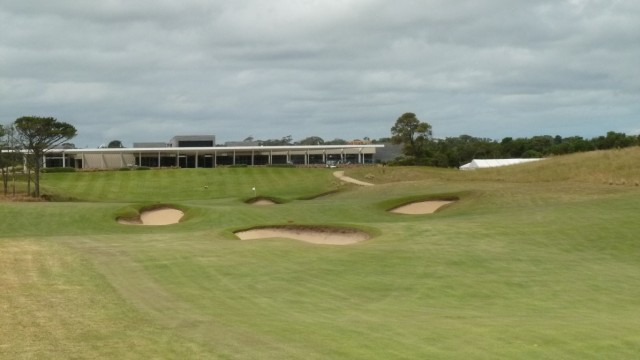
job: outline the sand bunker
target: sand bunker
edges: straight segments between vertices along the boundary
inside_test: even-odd
[[[442,207],[449,204],[453,203],[455,201],[435,200],[431,200],[427,201],[415,202],[389,210],[393,213],[414,215],[425,214],[430,214],[435,212]]]
[[[298,227],[272,227],[268,228],[258,228],[234,233],[242,240],[250,240],[272,238],[287,238],[316,244],[339,245],[347,245],[352,244],[369,239],[369,235],[364,232],[355,230],[327,228],[326,229]]]
[[[277,204],[277,203],[271,200],[265,199],[260,199],[250,203],[252,205],[264,206],[269,205],[273,205]]]
[[[176,209],[170,208],[161,208],[141,212],[139,219],[132,220],[118,219],[118,223],[129,225],[164,225],[177,224],[184,215],[182,211]]]

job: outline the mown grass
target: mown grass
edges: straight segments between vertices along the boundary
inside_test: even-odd
[[[98,201],[141,201],[145,202],[183,200],[204,200],[226,198],[249,198],[259,195],[268,195],[287,199],[334,190],[337,184],[328,169],[254,168],[219,168],[215,169],[167,169],[143,171],[111,171],[43,174],[44,191],[54,196],[64,194],[81,200]]]
[[[7,294],[0,297],[0,358],[213,358],[380,359],[399,358],[460,359],[634,359],[640,351],[640,250],[638,246],[640,191],[634,184],[612,185],[601,176],[632,178],[636,170],[619,165],[635,163],[635,151],[612,152],[553,158],[537,164],[469,173],[440,169],[375,167],[347,169],[347,175],[378,183],[371,188],[339,184],[327,169],[207,169],[101,173],[47,174],[44,181],[50,192],[86,200],[61,203],[0,203],[0,286]],[[374,238],[353,246],[323,246],[282,239],[239,241],[232,236],[231,229],[271,224],[328,224],[373,229]],[[168,227],[123,226],[114,222],[117,213],[155,203],[174,203],[187,211],[187,221]],[[460,197],[456,203],[434,215],[408,216],[385,212],[390,204],[447,195]],[[259,195],[287,200],[284,204],[260,207],[245,204],[255,185]],[[298,200],[338,189],[342,191],[309,200]],[[212,179],[205,197],[201,188],[204,179]]]

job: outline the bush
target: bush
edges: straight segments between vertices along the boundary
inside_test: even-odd
[[[293,168],[297,167],[293,164],[270,164],[272,165],[267,165],[268,167],[285,168]]]
[[[75,168],[67,167],[47,167],[49,168],[45,168],[41,169],[41,172],[44,173],[62,173],[75,172],[76,170]]]
[[[122,171],[139,170],[150,170],[150,167],[142,166],[130,166],[128,167],[124,167],[118,168],[118,171]]]

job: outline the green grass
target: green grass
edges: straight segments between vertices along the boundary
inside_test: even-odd
[[[43,174],[44,191],[55,196],[69,196],[80,200],[101,201],[139,201],[143,202],[185,200],[205,200],[225,198],[250,198],[254,196],[253,188],[256,188],[256,195],[266,195],[291,199],[304,195],[309,195],[332,190],[338,185],[328,169],[291,169],[275,168],[232,168],[202,169],[170,169],[143,171],[113,171]]]
[[[0,290],[0,358],[63,358],[378,359],[401,358],[450,359],[635,359],[640,351],[640,220],[640,190],[633,180],[638,149],[579,154],[516,167],[467,173],[444,169],[376,167],[346,169],[348,175],[377,184],[371,188],[339,184],[328,169],[246,168],[45,174],[43,181],[48,193],[83,201],[40,203],[0,203]],[[329,224],[372,229],[373,239],[353,246],[323,246],[282,239],[238,241],[231,230],[268,224]],[[118,214],[155,203],[172,203],[186,210],[185,222],[165,227],[123,226],[113,221]],[[432,215],[408,216],[385,212],[392,204],[446,195],[461,199],[444,211]],[[259,207],[242,202],[254,196],[252,186],[257,187],[257,195],[285,200],[283,204]]]

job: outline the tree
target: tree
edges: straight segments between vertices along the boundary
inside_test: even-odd
[[[21,153],[17,151],[17,147],[15,134],[15,130],[13,126],[4,126],[0,125],[0,171],[2,178],[4,196],[8,195],[8,187],[10,176],[13,183],[13,195],[15,195],[15,187],[16,167],[22,164],[23,157]]]
[[[381,137],[383,138],[375,139],[371,140],[373,144],[380,144],[391,143],[392,141],[390,137]]]
[[[56,119],[52,117],[42,117],[28,116],[19,118],[14,123],[14,127],[19,136],[20,143],[24,149],[28,151],[26,155],[28,160],[28,167],[34,169],[34,197],[40,198],[40,170],[43,157],[46,151],[67,140],[76,136],[77,132],[74,126],[64,122],[60,122]]]
[[[325,142],[324,145],[345,145],[349,143],[345,140],[340,138],[335,138],[335,139],[328,141]]]
[[[124,146],[120,140],[113,140],[108,143],[107,148],[124,148]]]
[[[408,156],[412,156],[416,158],[424,157],[428,143],[432,138],[432,129],[431,125],[425,122],[420,122],[414,113],[405,113],[397,119],[395,125],[391,128],[392,140],[393,143],[403,145],[403,153]]]
[[[637,140],[632,136],[628,136],[624,133],[619,133],[612,131],[608,131],[605,138],[605,136],[601,136],[593,140],[597,148],[602,150],[604,149],[623,148],[635,145]]]
[[[259,141],[260,145],[267,146],[280,146],[291,145],[292,141],[292,137],[291,135],[287,135],[281,139],[275,139],[263,140]]]
[[[491,139],[474,137],[469,135],[461,135],[457,137],[449,137],[443,140],[434,140],[430,148],[432,152],[432,159],[431,164],[438,167],[458,167],[475,159],[483,159],[500,157],[500,144]]]
[[[325,143],[323,139],[321,137],[315,136],[312,136],[308,137],[299,141],[298,144],[301,145],[322,145]]]
[[[9,149],[9,143],[7,133],[4,126],[0,125],[0,172],[2,176],[3,186],[3,192],[6,197],[8,190],[8,181],[9,167],[10,163],[9,161],[8,152],[4,152]]]

